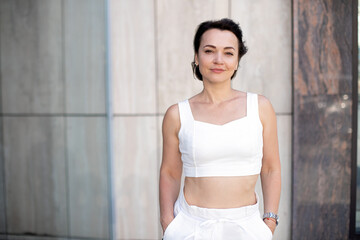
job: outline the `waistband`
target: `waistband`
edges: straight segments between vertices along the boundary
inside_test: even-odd
[[[204,219],[220,219],[239,220],[253,215],[254,214],[259,213],[259,205],[258,200],[259,198],[257,193],[255,191],[256,198],[256,202],[254,205],[250,205],[237,208],[227,208],[223,209],[209,208],[205,208],[192,205],[189,205],[186,201],[183,191],[183,189],[181,189],[178,200],[181,210],[193,217]]]

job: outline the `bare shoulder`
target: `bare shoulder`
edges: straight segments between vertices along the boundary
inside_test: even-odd
[[[271,103],[269,99],[262,95],[258,94],[258,101],[259,109],[265,111],[273,110],[272,104]]]
[[[165,114],[164,119],[166,118],[174,120],[179,119],[179,109],[178,104],[174,104],[170,106],[167,110]]]
[[[164,116],[163,123],[163,130],[167,129],[170,130],[176,130],[180,128],[180,117],[178,104],[172,104],[167,110]]]
[[[276,117],[274,109],[269,99],[264,96],[259,94],[258,97],[259,112],[260,118],[263,123],[272,118]]]

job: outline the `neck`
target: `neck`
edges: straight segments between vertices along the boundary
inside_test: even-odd
[[[232,89],[231,84],[231,80],[220,83],[218,83],[214,84],[207,81],[203,81],[204,88],[201,94],[206,102],[215,103],[215,104],[220,103],[226,101],[230,99],[234,96],[235,91]]]

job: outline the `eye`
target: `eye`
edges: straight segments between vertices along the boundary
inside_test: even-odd
[[[224,54],[231,56],[235,55],[231,52],[227,52]]]
[[[206,48],[205,53],[212,53],[213,51],[209,49],[207,49]]]

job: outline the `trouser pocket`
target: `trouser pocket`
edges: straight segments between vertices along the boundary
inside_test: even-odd
[[[265,235],[266,234],[265,236],[269,237],[265,239],[271,240],[273,236],[271,229],[267,226],[265,222],[260,218],[260,221]]]
[[[183,213],[180,211],[170,223],[165,230],[163,238],[163,240],[172,240],[174,239],[179,235],[178,232],[181,228],[178,227],[181,226],[182,222],[182,217]]]

